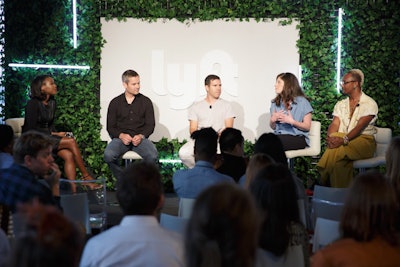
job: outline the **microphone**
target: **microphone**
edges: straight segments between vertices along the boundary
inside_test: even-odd
[[[212,105],[210,105],[209,108],[212,109]]]

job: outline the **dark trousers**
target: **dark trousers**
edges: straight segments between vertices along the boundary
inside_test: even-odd
[[[281,135],[277,135],[281,141],[283,145],[284,151],[291,150],[303,149],[307,147],[307,144],[304,136],[300,135],[294,136],[295,135],[283,134],[279,134]]]

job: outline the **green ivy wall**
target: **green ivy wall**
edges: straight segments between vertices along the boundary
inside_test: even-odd
[[[365,74],[365,92],[377,101],[380,109],[378,122],[379,126],[392,128],[395,135],[399,135],[400,63],[400,4],[396,0],[374,1],[342,1],[320,0],[311,1],[247,0],[218,1],[172,0],[78,0],[78,49],[73,49],[71,37],[72,31],[72,4],[70,0],[43,0],[39,1],[25,0],[12,1],[6,0],[4,5],[5,19],[2,35],[6,41],[4,45],[3,84],[5,91],[0,97],[5,99],[6,105],[2,107],[2,119],[23,116],[23,109],[27,99],[27,89],[32,78],[41,73],[50,73],[54,76],[59,88],[58,101],[58,118],[57,125],[60,130],[72,130],[76,136],[86,161],[95,174],[109,176],[109,171],[102,158],[105,143],[100,140],[99,102],[100,64],[101,49],[104,42],[101,35],[100,17],[123,19],[127,17],[141,18],[150,22],[160,18],[177,19],[183,23],[190,19],[209,20],[222,18],[229,19],[240,19],[255,18],[261,21],[283,17],[299,21],[300,38],[297,44],[301,60],[303,84],[306,94],[311,98],[314,109],[313,119],[321,121],[324,138],[334,104],[341,96],[336,93],[336,77],[337,19],[339,7],[344,8],[343,45],[341,70],[345,71],[351,68],[361,68]],[[8,67],[9,62],[18,63],[40,63],[90,66],[90,70],[26,69]],[[309,159],[298,159],[296,168],[306,176],[314,172]],[[166,144],[164,139],[160,150]]]

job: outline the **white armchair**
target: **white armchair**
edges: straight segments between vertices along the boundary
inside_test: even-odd
[[[286,157],[287,157],[289,161],[289,165],[290,169],[293,169],[293,160],[295,157],[308,156],[316,156],[320,154],[321,148],[321,123],[318,121],[312,121],[311,123],[311,127],[309,132],[310,146],[304,149],[292,150],[286,151]]]
[[[375,155],[371,158],[353,161],[353,168],[359,169],[359,172],[363,172],[368,168],[372,168],[387,164],[386,163],[386,151],[390,143],[392,136],[392,130],[389,128],[383,128],[375,127],[377,128],[377,132],[375,135],[376,146],[376,150]]]
[[[19,137],[22,133],[22,127],[24,123],[24,119],[23,117],[21,118],[12,118],[6,119],[5,123],[10,126],[11,126],[14,132],[14,136],[17,137]]]

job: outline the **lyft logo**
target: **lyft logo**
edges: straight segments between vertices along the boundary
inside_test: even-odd
[[[215,74],[221,77],[222,83],[222,88],[223,92],[233,96],[238,96],[238,88],[237,84],[238,74],[238,66],[233,61],[232,57],[224,51],[220,50],[213,50],[205,54],[200,60],[199,65],[193,64],[165,63],[164,50],[153,50],[151,57],[151,85],[154,92],[159,95],[169,95],[169,100],[170,108],[178,110],[187,108],[200,96],[205,94],[204,85],[204,80],[207,75],[211,74]]]

